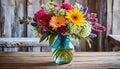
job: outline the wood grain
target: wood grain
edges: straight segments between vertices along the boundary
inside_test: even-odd
[[[120,1],[120,0],[112,0],[114,1],[113,4],[113,24],[112,31],[113,29],[112,34],[116,35],[120,35],[120,30],[119,32],[120,26],[120,22],[119,24],[120,20],[119,17],[120,19],[120,13],[119,15],[120,9],[119,10],[120,3],[119,5]]]
[[[59,4],[59,6],[61,6],[63,2],[63,0],[51,0]]]
[[[0,37],[2,37],[2,22],[3,18],[2,15],[0,15],[1,19],[0,17]],[[0,9],[1,7],[0,14],[3,14],[2,13],[1,2],[1,0],[0,1]]]
[[[62,65],[58,65],[54,64],[53,59],[52,61],[51,53],[45,52],[41,53],[27,52],[16,52],[18,53],[12,52],[10,53],[6,52],[2,53],[4,52],[0,52],[0,69],[4,68],[8,69],[6,68],[10,68],[13,69],[11,68],[26,69],[40,69],[38,68],[43,69],[67,69],[65,68],[69,69],[67,68],[72,69],[74,68],[79,69],[119,69],[120,67],[120,53],[118,52],[83,52],[75,53],[72,61],[70,64]]]
[[[0,38],[0,47],[3,47],[1,46],[6,47],[16,47],[29,46],[49,46],[49,43],[45,41],[41,42],[39,42],[39,38]],[[73,41],[74,46],[79,46],[79,44],[75,39],[71,38],[72,43]]]
[[[40,0],[28,0],[27,5],[27,15],[30,17],[34,17],[34,13],[40,10]],[[27,30],[28,36],[26,37],[35,37],[36,35],[36,31],[34,29],[33,25],[32,27],[31,24],[29,24]],[[33,30],[35,31],[31,31],[32,30]]]
[[[73,6],[75,4],[76,0],[65,0],[63,1],[68,2],[72,4]]]
[[[120,35],[110,35],[109,34],[108,39],[111,43],[115,45],[120,46]]]
[[[107,47],[108,52],[109,51],[120,51],[120,35],[109,35],[107,39],[108,46]],[[116,48],[117,49],[114,48],[115,46]],[[114,49],[115,50],[113,50],[113,49]]]
[[[113,0],[107,0],[107,32],[106,30],[107,34],[107,35],[112,34],[112,29],[113,19],[113,15],[112,17],[113,13]]]

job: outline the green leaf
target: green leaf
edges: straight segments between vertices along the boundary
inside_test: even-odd
[[[45,40],[49,35],[50,34],[46,34],[46,35],[41,36],[40,41],[41,42]]]
[[[52,45],[54,41],[56,36],[58,35],[56,34],[51,34],[49,40],[50,47]]]
[[[91,41],[90,37],[86,37],[85,39],[87,42],[90,48],[91,48],[91,44],[92,40]]]

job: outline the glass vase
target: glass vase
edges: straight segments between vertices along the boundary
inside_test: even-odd
[[[68,36],[63,35],[59,34],[58,35],[58,36],[55,42],[53,43],[52,48],[52,57],[55,62],[55,63],[60,65],[61,64],[66,64],[70,63],[73,57],[74,47],[71,41]]]

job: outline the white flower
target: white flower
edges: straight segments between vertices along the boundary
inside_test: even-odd
[[[76,8],[81,9],[82,7],[83,6],[78,3],[75,3],[74,8]]]
[[[87,21],[83,23],[83,26],[81,26],[82,28],[80,33],[79,31],[80,37],[86,37],[90,35],[92,26],[91,25],[88,21]]]
[[[58,13],[60,17],[61,16],[65,16],[66,14],[66,10],[64,9],[60,9]]]

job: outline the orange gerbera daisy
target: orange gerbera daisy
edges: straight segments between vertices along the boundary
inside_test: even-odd
[[[52,27],[53,30],[56,30],[62,26],[66,26],[66,21],[64,17],[57,16],[53,16],[50,21],[49,26]]]

